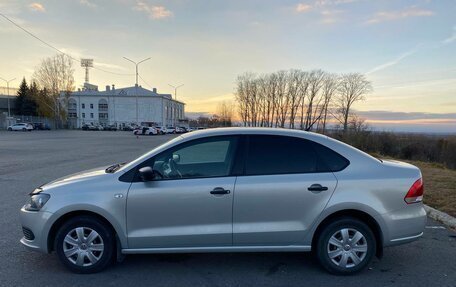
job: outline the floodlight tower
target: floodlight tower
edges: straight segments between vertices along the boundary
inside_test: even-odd
[[[81,59],[81,67],[84,67],[85,69],[85,83],[89,83],[89,68],[93,67],[93,59]]]

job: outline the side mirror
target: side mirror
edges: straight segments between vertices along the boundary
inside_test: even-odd
[[[175,163],[179,163],[180,161],[180,155],[178,154],[173,154],[172,158]]]
[[[151,167],[147,166],[139,169],[139,175],[142,181],[146,182],[151,181],[153,181],[155,178],[155,173]]]

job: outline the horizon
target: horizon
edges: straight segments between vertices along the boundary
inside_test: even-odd
[[[244,72],[265,73],[294,68],[306,70],[319,69],[336,73],[361,72],[372,82],[373,92],[362,102],[356,103],[353,108],[372,128],[405,131],[448,133],[456,133],[456,18],[456,1],[379,1],[343,0],[286,1],[232,1],[228,2],[119,0],[108,2],[103,0],[55,1],[6,1],[0,2],[0,12],[42,39],[75,58],[93,58],[96,69],[90,69],[90,82],[101,87],[114,84],[118,87],[134,86],[134,75],[115,75],[134,73],[134,66],[122,57],[138,60],[149,57],[153,58],[140,66],[140,85],[148,89],[157,88],[160,93],[175,93],[169,85],[185,84],[178,91],[178,99],[186,102],[186,115],[215,113],[218,102],[234,100],[235,78]],[[23,76],[29,81],[35,69],[43,58],[52,56],[57,53],[0,16],[0,35],[8,44],[0,46],[0,77],[17,79],[10,86],[17,88]],[[84,69],[74,63],[76,90],[84,83]]]

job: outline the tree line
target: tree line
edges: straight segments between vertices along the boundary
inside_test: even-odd
[[[319,69],[308,71],[293,69],[279,71],[260,75],[252,73],[246,73],[238,76],[236,80],[235,97],[238,107],[239,116],[243,126],[264,127],[276,127],[306,130],[306,131],[315,130],[325,132],[330,121],[335,121],[347,132],[352,116],[352,107],[355,102],[363,100],[365,96],[372,91],[372,85],[363,74],[357,73],[337,74],[329,73]]]

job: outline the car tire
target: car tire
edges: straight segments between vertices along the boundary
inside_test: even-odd
[[[25,132],[28,130],[25,128],[23,128],[22,131]]]
[[[11,131],[12,131],[12,128],[9,128],[6,130]]]
[[[316,256],[321,266],[331,273],[338,275],[349,275],[357,273],[367,267],[375,254],[376,248],[376,242],[375,237],[371,229],[363,222],[355,218],[349,217],[343,217],[332,222],[324,227],[319,234],[316,244]]]
[[[80,216],[69,219],[61,226],[56,235],[55,242],[55,249],[61,262],[70,270],[76,273],[86,274],[99,272],[106,268],[113,260],[115,254],[115,245],[116,239],[111,229],[107,227],[105,223],[95,217],[87,216]]]

